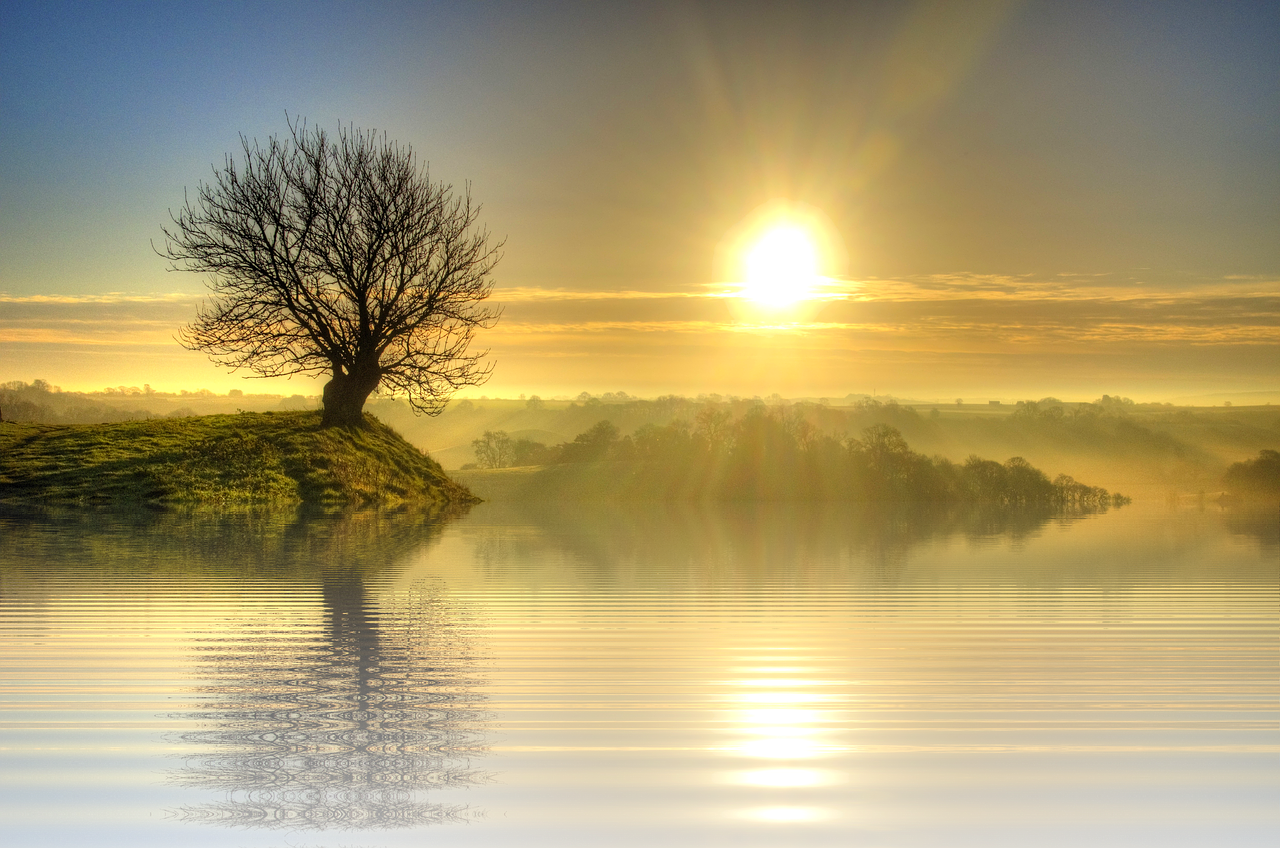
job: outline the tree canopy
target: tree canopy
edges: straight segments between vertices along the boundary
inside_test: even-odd
[[[405,395],[416,411],[437,414],[457,388],[484,383],[493,365],[482,363],[487,351],[470,351],[476,330],[494,325],[500,311],[487,305],[501,248],[478,222],[480,209],[469,193],[432,180],[425,165],[420,167],[411,149],[378,134],[343,126],[334,138],[297,120],[289,124],[289,134],[260,144],[242,136],[243,158],[238,162],[229,155],[210,183],[201,183],[165,229],[164,255],[175,269],[210,274],[211,298],[179,337],[186,348],[207,352],[216,363],[269,376],[330,373],[323,395],[325,425],[363,423],[363,403],[376,389]]]

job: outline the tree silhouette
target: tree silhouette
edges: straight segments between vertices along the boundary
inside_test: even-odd
[[[473,440],[472,444],[473,452],[480,467],[494,469],[507,467],[513,464],[514,458],[514,445],[509,435],[504,431],[490,431],[486,430],[480,438]]]
[[[296,120],[286,138],[272,137],[263,146],[242,137],[243,162],[228,158],[172,218],[162,253],[176,270],[210,273],[213,298],[179,337],[184,347],[207,352],[216,363],[272,376],[307,373],[332,375],[323,392],[325,426],[362,424],[364,404],[375,388],[404,393],[415,410],[436,415],[456,389],[485,382],[492,367],[480,364],[485,354],[468,351],[476,330],[492,326],[500,312],[483,304],[492,289],[491,273],[500,257],[500,247],[477,222],[480,209],[466,190],[457,195],[449,184],[431,182],[425,166],[420,168],[410,148],[356,128],[341,128],[335,139]]]

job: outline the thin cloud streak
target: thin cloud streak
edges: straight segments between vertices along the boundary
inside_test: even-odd
[[[613,291],[583,291],[558,288],[551,289],[532,287],[508,287],[495,290],[493,300],[502,303],[614,300],[658,300],[671,299],[675,300],[708,297],[708,294],[695,292],[668,292],[631,290]]]
[[[785,325],[754,325],[702,322],[615,322],[604,321],[563,324],[512,324],[493,334],[495,347],[508,338],[539,338],[564,343],[576,336],[596,336],[606,333],[636,335],[720,335],[757,338],[764,342],[778,338],[821,337],[823,346],[838,347],[839,337],[886,340],[904,348],[944,350],[1014,345],[1030,347],[1091,345],[1101,343],[1157,342],[1196,345],[1227,344],[1280,345],[1280,327],[1228,326],[1209,328],[1108,324],[1084,328],[1068,325],[1039,324],[1025,325],[977,325],[940,321],[923,324],[884,324],[816,323]]]
[[[1071,280],[1038,280],[1028,276],[954,274],[902,279],[849,279],[821,278],[814,286],[816,298],[865,302],[939,300],[1089,301],[1198,302],[1203,298],[1215,299],[1227,297],[1280,297],[1280,279],[1225,277],[1220,280],[1201,281],[1181,290],[1153,285],[1147,288],[1135,288],[1132,282],[1107,284],[1098,281],[1115,275],[1058,275]],[[581,290],[561,288],[514,287],[495,290],[494,300],[505,303],[598,301],[722,299],[740,297],[740,282],[706,283],[699,291]]]
[[[15,304],[113,304],[136,303],[146,304],[159,303],[194,303],[204,299],[207,295],[187,293],[164,293],[142,294],[108,292],[106,293],[71,295],[35,295],[17,296],[0,293],[0,303]]]
[[[171,334],[158,333],[149,338],[139,335],[136,331],[130,330],[123,331],[114,336],[103,333],[82,333],[45,329],[24,330],[20,329],[0,329],[0,343],[40,345],[57,344],[71,346],[103,346],[148,347],[172,349],[176,343]]]
[[[1107,287],[1088,289],[1062,282],[1035,283],[1004,277],[953,276],[903,281],[861,281],[858,295],[829,303],[812,322],[770,324],[737,322],[719,305],[724,297],[710,292],[573,291],[528,288],[504,291],[498,300],[508,307],[505,317],[489,337],[489,345],[500,346],[504,338],[544,336],[569,344],[573,336],[618,332],[633,337],[646,334],[817,335],[834,340],[842,335],[898,339],[914,347],[929,339],[942,350],[989,346],[994,342],[1032,346],[1134,342],[1199,344],[1280,344],[1280,285],[1224,283],[1182,292],[1152,289],[1136,293]],[[169,343],[202,297],[186,293],[137,294],[105,293],[88,295],[1,296],[0,341],[90,344],[132,333],[140,343]]]

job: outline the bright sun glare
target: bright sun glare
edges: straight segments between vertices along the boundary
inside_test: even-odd
[[[768,230],[754,243],[745,255],[746,280],[742,292],[743,296],[761,305],[777,308],[790,306],[809,297],[818,278],[818,257],[813,241],[805,230],[793,225],[781,225]]]

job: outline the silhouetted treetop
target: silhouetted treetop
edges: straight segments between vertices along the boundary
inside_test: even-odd
[[[1256,458],[1231,464],[1223,478],[1224,485],[1234,494],[1262,496],[1280,496],[1280,452],[1273,450],[1263,449]]]
[[[376,388],[405,394],[415,410],[435,415],[456,389],[485,382],[491,367],[480,363],[486,353],[469,351],[476,329],[491,327],[500,313],[485,305],[501,250],[478,223],[479,208],[467,189],[458,194],[446,183],[434,183],[408,147],[356,128],[340,128],[336,138],[297,120],[284,138],[272,136],[263,146],[242,136],[243,156],[239,163],[229,155],[210,183],[202,183],[165,228],[165,255],[176,269],[210,274],[213,296],[179,338],[186,347],[207,352],[217,363],[270,376],[310,373],[332,375],[324,390],[324,424],[361,424],[364,401]]]

